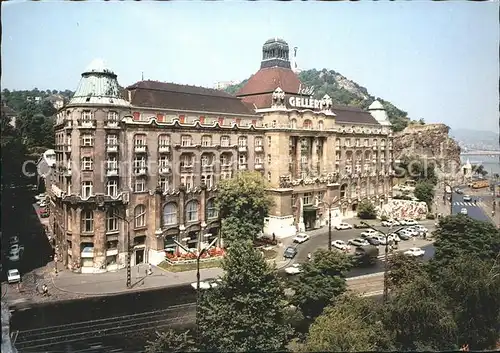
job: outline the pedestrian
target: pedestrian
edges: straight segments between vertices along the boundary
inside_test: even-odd
[[[276,240],[276,236],[274,232],[272,234],[273,239],[272,239],[274,243]]]
[[[308,261],[310,261],[312,257],[311,253],[308,253],[307,255]]]
[[[148,275],[152,275],[153,271],[152,273],[152,266],[150,263],[148,266]]]

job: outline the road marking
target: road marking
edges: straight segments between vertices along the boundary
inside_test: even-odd
[[[383,276],[384,272],[375,272],[377,273],[373,273],[365,275],[353,277],[350,277],[346,278],[346,281],[359,280],[369,278],[378,277]]]

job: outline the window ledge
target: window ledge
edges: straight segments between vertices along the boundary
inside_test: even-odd
[[[148,229],[147,228],[147,226],[143,226],[135,227],[134,225],[134,231],[139,231]]]
[[[143,190],[145,191],[134,191],[134,194],[141,194],[148,193],[148,190]]]
[[[111,231],[106,231],[106,235],[117,235],[119,234],[119,230],[115,230]]]
[[[90,232],[88,232],[82,231],[81,234],[81,236],[94,236],[94,231]]]

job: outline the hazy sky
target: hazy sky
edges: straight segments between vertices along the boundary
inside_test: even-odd
[[[278,36],[287,40],[291,48],[297,45],[299,68],[333,69],[367,88],[370,93],[390,101],[414,118],[423,118],[428,122],[443,122],[455,128],[474,128],[480,130],[498,131],[499,34],[498,3],[403,1],[392,2],[322,3],[300,2],[125,2],[15,2],[2,3],[2,88],[17,89],[76,89],[81,73],[94,58],[101,58],[117,73],[120,84],[126,86],[141,79],[141,71],[147,79],[212,87],[216,81],[243,80],[258,70],[261,58],[261,46],[268,38]]]

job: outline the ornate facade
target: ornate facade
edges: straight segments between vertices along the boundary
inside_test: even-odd
[[[51,228],[56,237],[61,260],[70,268],[80,268],[82,272],[99,272],[124,267],[129,244],[132,254],[132,265],[143,262],[158,263],[164,259],[166,251],[175,251],[174,239],[193,249],[209,242],[219,233],[220,221],[214,202],[219,180],[233,177],[241,170],[258,170],[269,182],[275,204],[264,226],[264,231],[282,237],[288,236],[303,228],[316,228],[325,224],[328,202],[336,198],[338,202],[333,206],[336,222],[353,213],[358,202],[366,197],[380,204],[389,196],[391,184],[392,137],[385,113],[378,101],[371,105],[371,112],[345,107],[336,107],[328,96],[314,101],[311,88],[304,88],[290,66],[288,59],[288,45],[283,40],[269,40],[264,46],[262,67],[235,96],[211,89],[150,81],[141,81],[123,90],[119,88],[116,75],[99,62],[93,63],[82,75],[80,84],[69,104],[58,112],[56,124],[56,162],[47,185],[51,199]]]

